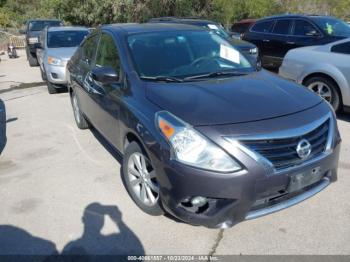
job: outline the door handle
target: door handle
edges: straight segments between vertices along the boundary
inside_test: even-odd
[[[287,40],[286,44],[294,45],[295,43],[296,42],[288,41]]]
[[[263,42],[270,42],[270,40],[268,39],[263,39]]]

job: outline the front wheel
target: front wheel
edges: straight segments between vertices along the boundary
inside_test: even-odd
[[[71,102],[73,110],[75,121],[79,129],[87,129],[89,128],[89,124],[85,118],[80,108],[80,106],[78,98],[74,90],[73,90],[70,97],[71,97]]]
[[[341,108],[341,98],[336,83],[333,81],[325,77],[312,77],[305,82],[305,86],[320,96],[325,100],[332,105],[334,111],[338,112]]]
[[[47,80],[46,81],[47,86],[48,90],[48,93],[51,94],[56,94],[58,91],[54,85],[50,82]]]
[[[156,177],[156,174],[151,162],[144,151],[137,142],[133,142],[128,145],[124,155],[122,167],[123,173],[123,179],[129,194],[138,207],[146,213],[155,216],[161,215],[164,213],[161,207],[160,201],[159,188]]]

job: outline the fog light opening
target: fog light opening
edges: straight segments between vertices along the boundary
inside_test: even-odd
[[[208,201],[207,198],[199,196],[195,197],[194,196],[191,200],[191,204],[196,207],[200,207],[205,205]]]
[[[181,205],[185,210],[190,212],[193,213],[200,214],[206,211],[209,207],[209,202],[207,198],[206,197],[196,196],[197,197],[188,198],[184,199],[181,203]]]

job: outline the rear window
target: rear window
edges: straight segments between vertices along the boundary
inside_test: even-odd
[[[277,20],[277,21],[274,27],[273,32],[275,34],[282,34],[286,35],[290,33],[291,23],[292,25],[292,20],[288,19],[284,20]]]
[[[82,41],[88,33],[87,29],[86,31],[78,30],[80,31],[60,31],[48,32],[47,46],[50,48],[75,47],[78,46]]]
[[[28,29],[30,31],[39,31],[43,30],[46,26],[59,26],[63,25],[62,22],[58,21],[31,21],[33,22],[29,22]]]
[[[350,42],[347,42],[343,43],[335,45],[331,48],[331,52],[345,54],[350,54]]]
[[[257,32],[261,32],[264,33],[269,32],[274,22],[271,20],[269,21],[264,21],[258,22],[252,27],[251,31]]]

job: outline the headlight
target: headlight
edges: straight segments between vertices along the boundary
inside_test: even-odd
[[[250,54],[257,54],[258,52],[258,48],[251,48],[250,50]]]
[[[164,111],[156,113],[156,123],[159,129],[171,146],[172,150],[172,157],[178,161],[185,164],[203,169],[220,172],[235,172],[241,170],[242,168],[239,164],[220,148],[203,136],[189,125],[168,112]]]
[[[48,64],[56,66],[64,66],[64,64],[62,60],[61,59],[49,56],[48,59]]]
[[[28,40],[29,44],[33,44],[38,43],[38,37],[30,37]]]

